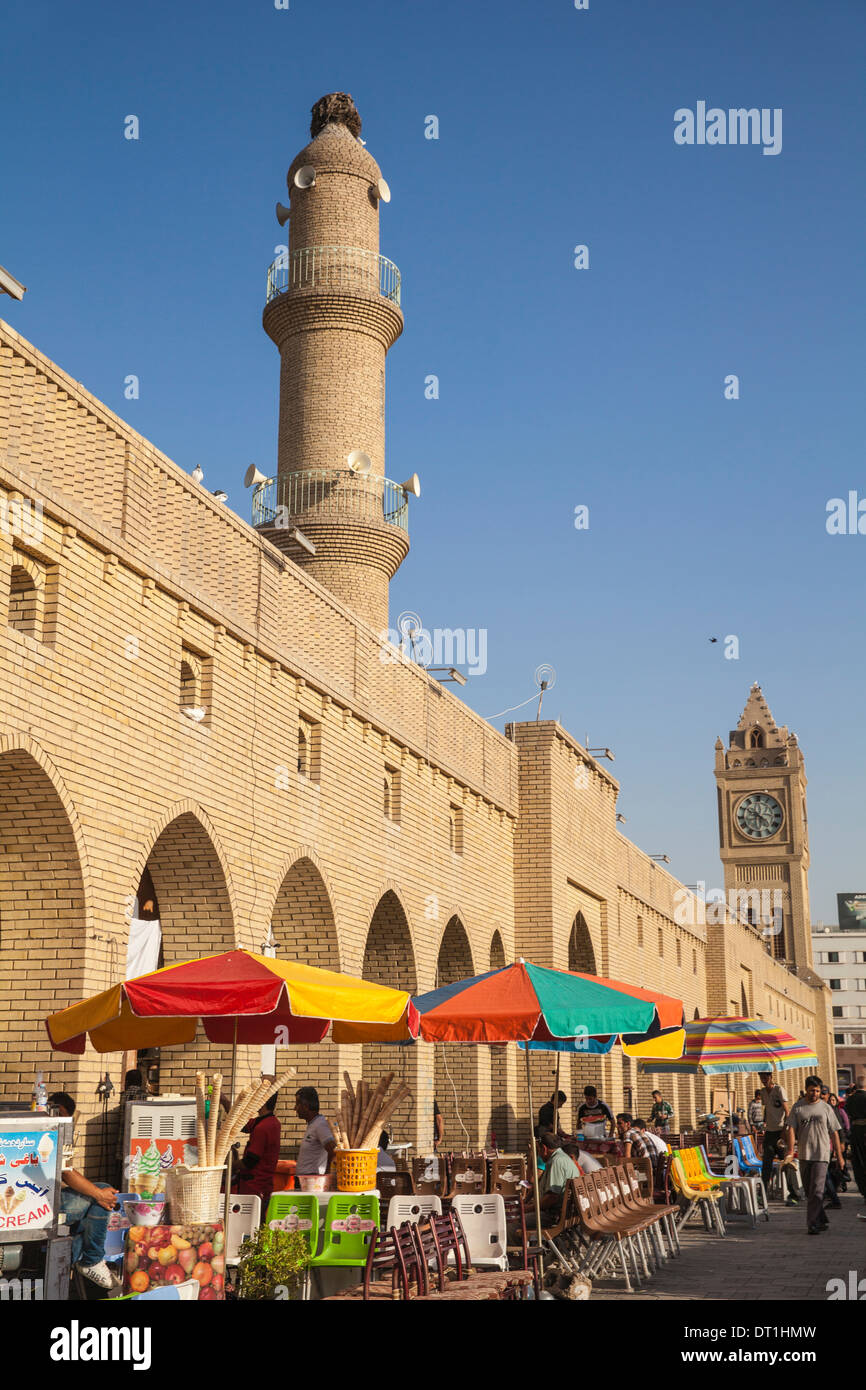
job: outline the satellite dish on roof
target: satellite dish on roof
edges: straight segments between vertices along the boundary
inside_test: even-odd
[[[350,471],[361,476],[365,476],[369,475],[372,469],[372,461],[368,455],[361,450],[354,450],[347,456],[347,463]]]
[[[296,172],[293,179],[294,186],[300,189],[307,189],[313,187],[316,182],[316,171],[314,167],[309,165],[300,167]]]
[[[377,182],[376,189],[379,199],[387,204],[391,199],[391,193],[390,188],[386,180],[380,177]]]

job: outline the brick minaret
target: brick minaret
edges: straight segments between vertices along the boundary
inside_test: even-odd
[[[278,461],[277,483],[258,488],[253,517],[272,541],[299,561],[349,607],[381,631],[388,627],[388,583],[408,551],[406,493],[385,479],[385,355],[402,331],[399,271],[379,255],[379,203],[389,196],[378,166],[360,140],[361,120],[350,96],[337,93],[322,98],[312,109],[311,142],[295,157],[286,176],[290,199],[288,258],[271,266],[263,325],[281,354]],[[347,460],[358,450],[373,464],[367,473],[352,471]],[[315,547],[315,556],[297,546],[291,535],[296,526]]]

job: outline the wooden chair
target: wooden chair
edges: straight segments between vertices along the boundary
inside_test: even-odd
[[[383,1209],[387,1209],[389,1202],[393,1196],[411,1196],[415,1192],[411,1173],[406,1171],[385,1169],[377,1171],[376,1184],[379,1191]]]
[[[505,1198],[521,1196],[526,1193],[527,1165],[526,1157],[522,1155],[517,1158],[505,1158],[498,1155],[492,1161],[489,1189],[491,1193],[498,1193]]]
[[[414,1193],[421,1195],[432,1195],[444,1197],[448,1189],[448,1167],[446,1155],[440,1152],[434,1155],[418,1155],[412,1159],[412,1176]],[[438,1165],[438,1177],[433,1177],[434,1165]]]
[[[445,1195],[450,1199],[456,1196],[484,1194],[486,1190],[486,1163],[483,1153],[471,1153],[452,1156],[449,1189]]]

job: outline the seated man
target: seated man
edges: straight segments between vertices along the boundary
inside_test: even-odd
[[[563,1148],[561,1138],[549,1131],[544,1131],[538,1141],[538,1151],[545,1165],[545,1169],[540,1181],[541,1213],[543,1225],[551,1225],[556,1223],[562,1206],[562,1198],[566,1182],[581,1175],[580,1170]]]
[[[654,1169],[657,1165],[660,1158],[667,1154],[667,1146],[663,1138],[651,1131],[644,1120],[639,1118],[633,1118],[631,1126],[632,1130],[636,1131],[647,1150]]]
[[[581,1174],[586,1174],[601,1170],[604,1165],[593,1155],[579,1148],[578,1143],[566,1141],[563,1146],[567,1154],[579,1168]]]
[[[617,1134],[624,1146],[624,1158],[629,1161],[651,1157],[650,1146],[648,1142],[648,1135],[634,1127],[632,1116],[626,1112],[619,1112],[616,1117],[616,1128]]]
[[[65,1214],[67,1227],[73,1238],[72,1259],[79,1273],[85,1278],[106,1291],[116,1287],[117,1281],[105,1261],[105,1241],[109,1214],[117,1204],[118,1192],[106,1184],[92,1183],[75,1170],[67,1169],[61,1173],[62,1186],[60,1196],[61,1211]]]

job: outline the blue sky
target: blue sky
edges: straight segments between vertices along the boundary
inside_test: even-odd
[[[720,885],[712,742],[735,725],[752,681],[759,680],[776,718],[798,732],[809,776],[813,919],[835,920],[835,891],[863,888],[863,583],[866,537],[826,534],[827,499],[866,489],[863,461],[863,323],[864,11],[860,0],[738,0],[722,5],[596,0],[582,13],[568,0],[440,0],[436,5],[297,0],[279,12],[264,0],[69,6],[50,2],[4,16],[2,263],[29,287],[23,304],[3,300],[3,317],[185,468],[201,465],[244,517],[250,500],[239,482],[248,463],[274,470],[279,358],[260,327],[267,266],[283,238],[272,213],[292,157],[306,143],[310,105],[326,91],[351,91],[394,199],[382,212],[382,249],[403,271],[406,332],[388,357],[388,476],[422,475],[423,497],[412,508],[412,551],[392,587],[392,612],[417,611],[427,628],[486,628],[489,666],[462,693],[485,716],[528,698],[537,665],[551,662],[558,677],[543,706],[582,740],[614,748],[628,835],[650,852],[668,852],[678,878]],[[697,104],[783,109],[783,151],[674,144],[674,111]],[[122,138],[126,115],[140,117],[141,140]],[[140,400],[124,400],[123,378],[140,376]],[[590,269],[573,268],[574,245],[589,245]],[[740,400],[724,400],[724,377],[739,375]],[[576,505],[590,507],[589,530],[574,530]],[[440,399],[424,399],[425,376],[440,377]],[[724,659],[726,635],[739,637],[740,660]],[[423,138],[428,114],[439,116],[439,140]]]

